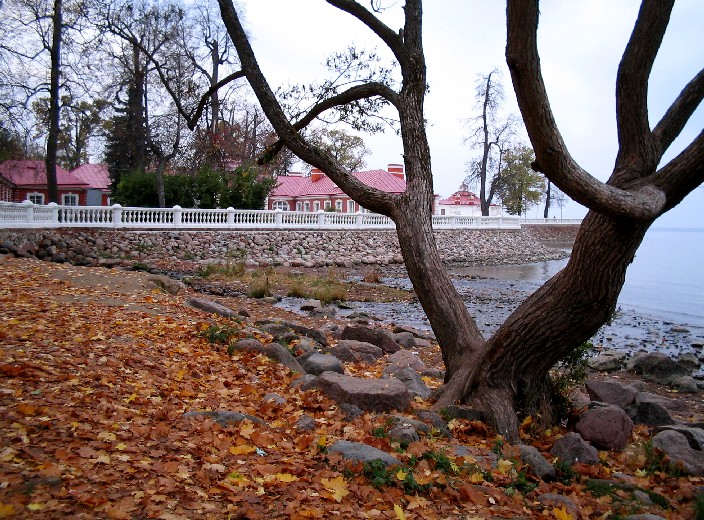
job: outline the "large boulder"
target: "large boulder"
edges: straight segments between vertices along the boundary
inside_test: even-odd
[[[405,367],[400,369],[393,374],[394,377],[402,382],[407,388],[410,393],[423,399],[427,399],[431,395],[431,391],[422,379],[421,376],[410,367]]]
[[[372,328],[359,325],[348,325],[343,330],[341,334],[341,339],[347,339],[361,341],[373,344],[382,349],[384,353],[393,353],[400,350],[400,346],[395,342],[391,333],[381,328]]]
[[[612,405],[597,405],[580,414],[575,425],[575,431],[580,434],[583,439],[590,442],[598,448],[607,450],[614,449],[620,450],[625,446],[633,430],[633,422],[622,408]]]
[[[633,403],[638,392],[634,387],[613,381],[588,381],[585,386],[589,395],[592,400],[614,405],[624,409]]]
[[[373,363],[383,356],[383,350],[377,346],[367,342],[352,340],[340,340],[336,346],[331,349],[331,353],[340,359],[344,361],[356,363],[359,362]]]
[[[190,298],[185,302],[192,307],[198,309],[210,314],[214,314],[230,318],[234,318],[238,316],[235,311],[218,303],[211,300],[199,298]]]
[[[264,355],[284,365],[294,372],[305,373],[304,369],[294,356],[284,347],[278,343],[263,344],[258,340],[251,338],[244,338],[237,341],[232,347],[233,350],[238,351],[252,352]]]
[[[630,406],[625,410],[631,419],[635,424],[643,424],[647,426],[653,427],[665,425],[674,424],[675,422],[668,412],[658,403],[651,401],[644,401]]]
[[[585,441],[579,433],[571,432],[559,439],[553,446],[551,453],[563,461],[569,464],[581,463],[586,464],[595,464],[599,462],[599,458],[597,449]]]
[[[522,460],[526,464],[530,467],[532,472],[539,478],[545,481],[549,481],[554,480],[556,473],[554,466],[535,448],[531,446],[520,444],[519,448]]]
[[[704,476],[704,452],[698,450],[692,449],[686,436],[682,433],[672,430],[665,430],[655,435],[652,440],[652,444],[655,449],[661,451],[669,458],[671,463],[679,467],[683,470],[692,475],[699,476]]]
[[[660,384],[669,384],[681,377],[691,375],[691,371],[676,362],[666,355],[661,353],[648,353],[635,356],[629,361],[627,366],[628,370],[642,374],[645,379]]]
[[[354,405],[364,410],[378,412],[385,412],[395,410],[406,410],[410,404],[411,395],[404,383],[396,379],[362,379],[344,375],[334,372],[325,372],[319,376],[315,385],[326,395],[337,402]]]
[[[409,367],[418,372],[422,372],[426,367],[425,363],[421,360],[419,356],[407,350],[400,350],[392,354],[387,359],[390,364],[395,365],[401,368]]]

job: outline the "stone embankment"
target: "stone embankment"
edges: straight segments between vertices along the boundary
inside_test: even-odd
[[[200,263],[235,261],[245,261],[249,267],[275,265],[302,267],[376,265],[403,264],[395,232],[390,230],[334,230],[242,231],[225,232],[219,231],[132,231],[64,229],[60,230],[0,230],[0,254],[10,254],[20,257],[32,257],[55,262],[69,262],[79,265],[131,266],[136,263],[147,264],[186,261]],[[542,242],[563,241],[574,234],[576,227],[551,226],[551,230],[539,231],[535,225],[521,230],[445,230],[436,232],[436,240],[444,261],[451,266],[516,264],[563,257],[566,253],[551,248]]]

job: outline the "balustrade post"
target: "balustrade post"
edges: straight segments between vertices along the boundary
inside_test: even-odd
[[[279,228],[283,227],[283,210],[277,208],[277,209],[274,210],[274,219],[275,227]]]
[[[359,228],[361,228],[363,224],[363,213],[360,211],[359,211],[355,213],[355,226]]]
[[[50,202],[47,206],[52,209],[51,210],[51,227],[59,227],[59,206],[58,204],[54,202]]]
[[[320,226],[324,226],[325,224],[325,212],[322,210],[318,210],[317,215],[317,225]]]
[[[183,212],[181,206],[177,205],[176,205],[174,206],[173,207],[173,226],[177,228],[182,227],[182,214]]]
[[[450,223],[450,227],[454,229],[458,228],[457,227],[457,216],[455,215],[451,215]]]
[[[227,213],[227,227],[234,227],[235,211],[234,207],[229,207],[226,209]]]
[[[114,228],[118,228],[123,226],[122,217],[122,205],[115,203],[112,207],[112,222]]]
[[[25,212],[25,219],[27,224],[30,224],[34,222],[34,213],[33,208],[34,204],[29,200],[28,199],[22,202],[26,205]]]

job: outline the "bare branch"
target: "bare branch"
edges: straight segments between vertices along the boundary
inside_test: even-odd
[[[648,116],[648,81],[654,61],[668,25],[674,0],[643,0],[637,20],[619,66],[616,84],[616,114],[619,149],[615,168],[618,172],[618,178],[621,183],[644,176],[653,171],[662,156],[650,132]]]
[[[704,69],[702,69],[686,86],[657,125],[653,131],[653,137],[657,143],[660,149],[660,153],[664,153],[678,136],[693,113],[704,99]]]
[[[660,213],[665,203],[665,195],[655,188],[639,186],[629,190],[621,189],[599,181],[579,166],[569,153],[552,114],[541,69],[537,45],[537,30],[539,13],[538,0],[508,0],[507,23],[508,31],[506,56],[518,102],[536,157],[535,169],[541,172],[564,192],[576,201],[599,213],[617,218],[652,219]]]
[[[389,48],[399,62],[403,70],[406,71],[410,63],[410,57],[406,49],[403,44],[403,38],[397,33],[384,24],[372,13],[354,0],[327,0],[328,3],[350,14],[362,22],[378,36]]]
[[[668,211],[678,204],[692,191],[704,183],[704,129],[681,153],[649,178],[649,181],[658,186],[667,194],[667,202],[662,212]]]
[[[305,141],[303,137],[289,121],[262,72],[231,0],[219,0],[223,20],[237,50],[244,73],[255,93],[263,110],[280,138],[291,151],[304,161],[321,169],[344,191],[358,202],[364,200],[364,206],[373,211],[389,215],[394,207],[393,201],[398,197],[367,186],[342,168],[340,164],[329,154]]]

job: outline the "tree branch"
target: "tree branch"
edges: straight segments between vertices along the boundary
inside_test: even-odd
[[[662,189],[667,194],[667,202],[662,211],[664,213],[678,204],[692,191],[704,183],[704,129],[681,153],[649,178],[650,182]]]
[[[536,157],[535,169],[541,172],[564,192],[576,201],[599,213],[617,218],[652,219],[660,213],[665,203],[665,194],[653,187],[638,186],[631,189],[621,189],[599,181],[579,166],[569,153],[552,114],[541,69],[537,43],[537,30],[539,13],[538,0],[507,0],[507,23],[508,31],[506,56],[518,102]]]
[[[376,34],[391,50],[401,66],[402,70],[406,70],[410,64],[410,58],[403,44],[403,38],[397,33],[384,24],[372,13],[354,0],[325,0],[331,5],[350,14],[359,20]]]
[[[653,137],[660,149],[660,153],[664,153],[678,136],[693,113],[698,107],[704,99],[704,69],[702,69],[685,87],[677,98],[657,125],[653,131]]]
[[[291,151],[306,162],[321,169],[348,195],[366,208],[389,216],[394,206],[394,200],[398,197],[370,187],[361,182],[344,169],[332,156],[323,150],[308,143],[289,121],[262,72],[231,0],[218,0],[220,6],[222,18],[239,56],[242,69],[256,95],[263,110],[280,138]]]
[[[662,155],[650,131],[648,116],[648,81],[652,67],[669,22],[674,0],[643,0],[635,25],[619,66],[616,83],[616,117],[619,147],[615,168],[620,183],[647,175],[655,169]]]

